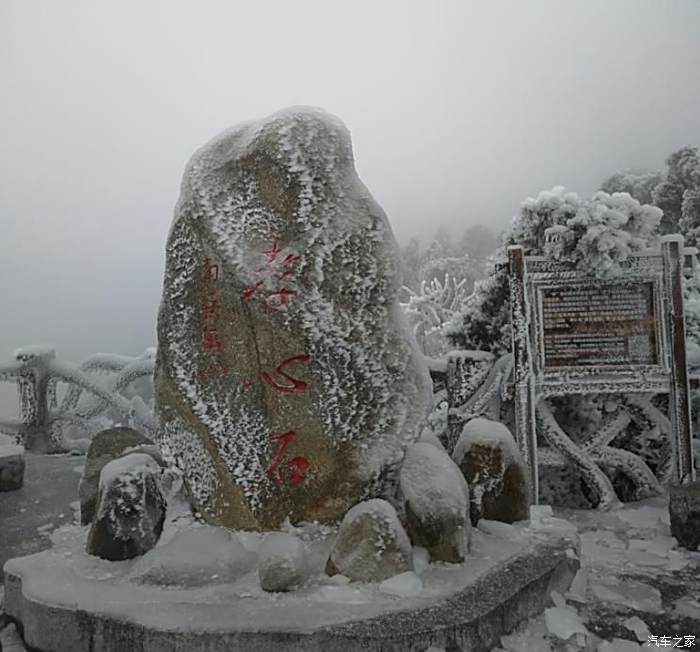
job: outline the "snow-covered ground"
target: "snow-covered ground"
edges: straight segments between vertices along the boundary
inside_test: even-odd
[[[684,646],[689,640],[685,636],[700,638],[700,552],[689,552],[678,548],[670,534],[666,499],[659,498],[626,505],[620,510],[609,512],[569,510],[554,510],[554,516],[568,521],[578,529],[581,540],[581,570],[567,595],[552,594],[553,606],[540,616],[523,625],[520,631],[503,638],[497,652],[621,652],[653,648],[656,644],[647,645],[650,636],[655,636],[661,647],[672,647],[679,638]],[[373,599],[394,600],[400,597],[414,601],[420,579],[412,573],[378,587]],[[353,587],[335,583],[310,588],[309,592],[326,602],[331,594],[335,602],[339,600],[350,610],[359,608],[350,600]],[[3,651],[20,652],[23,648],[13,628],[5,626],[0,635]],[[478,542],[485,534],[502,535],[510,526],[483,522],[476,532]],[[65,456],[65,473],[74,477],[84,458]],[[53,523],[35,529],[35,536],[46,540]],[[416,574],[425,578],[423,565],[417,563]],[[165,532],[163,544],[172,536],[174,532]],[[546,510],[540,510],[539,516],[547,519]]]

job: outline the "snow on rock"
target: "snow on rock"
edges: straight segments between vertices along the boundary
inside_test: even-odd
[[[370,582],[383,580],[411,569],[412,557],[411,543],[393,507],[387,501],[380,499],[373,499],[358,504],[346,514],[341,524],[326,566],[326,573],[331,576],[339,573],[349,577],[351,581]]]
[[[590,580],[590,589],[595,598],[602,601],[619,605],[628,609],[651,613],[659,613],[663,611],[660,591],[655,587],[643,582],[627,578],[606,580],[599,578]]]
[[[254,568],[257,556],[251,552],[230,532],[224,528],[209,526],[203,526],[183,530],[175,534],[171,540],[150,550],[134,564],[130,576],[136,582],[164,586],[193,587],[206,586],[231,582]]]
[[[563,606],[545,609],[545,623],[548,630],[557,637],[564,640],[567,640],[576,634],[587,634],[588,632],[576,610],[572,608]]]
[[[0,492],[20,489],[23,485],[25,466],[25,453],[23,446],[11,444],[0,445]]]
[[[461,471],[445,451],[427,442],[419,442],[408,448],[402,465],[399,478],[401,492],[405,501],[407,529],[412,542],[427,549],[432,561],[462,562],[468,546],[468,539],[471,527],[468,517],[469,489]]]
[[[135,447],[147,445],[151,443],[149,439],[135,430],[125,427],[117,427],[104,430],[95,434],[88,449],[83,472],[79,487],[79,494],[81,506],[81,524],[86,525],[92,521],[95,512],[100,474],[106,464],[118,458]],[[149,451],[152,457],[155,456]]]
[[[479,530],[497,537],[506,539],[510,539],[514,537],[516,532],[516,528],[509,524],[498,521],[494,521],[487,519],[480,519],[477,526]]]
[[[157,411],[164,440],[182,469],[188,488],[204,518],[232,527],[263,530],[277,529],[288,516],[292,522],[337,520],[357,501],[383,494],[407,447],[416,440],[433,395],[429,372],[410,335],[397,299],[400,282],[398,251],[387,217],[356,175],[348,130],[338,119],[316,108],[296,107],[227,130],[197,151],[187,166],[166,250],[166,265],[158,331],[159,343],[155,378]]]
[[[304,544],[299,538],[291,534],[281,532],[277,533],[271,533],[266,536],[260,549],[258,564],[258,574],[261,586],[266,592],[283,592],[292,591],[301,587],[307,580],[309,576],[309,565]]]
[[[414,571],[408,571],[385,580],[379,584],[379,590],[384,593],[401,597],[409,597],[419,595],[423,589],[423,584],[419,576]]]
[[[528,498],[526,469],[514,439],[509,430],[503,424],[478,417],[469,421],[464,427],[453,453],[453,458],[462,471],[469,485],[471,498],[470,513],[471,521],[474,526],[482,518],[510,523],[527,518]]]
[[[155,546],[161,534],[165,515],[166,503],[160,488],[160,467],[150,455],[143,453],[133,453],[112,461],[103,467],[100,474],[96,514],[88,535],[86,552],[102,558],[114,561],[132,558],[143,554]]]
[[[642,619],[637,616],[633,616],[626,619],[623,624],[628,630],[634,633],[638,641],[643,642],[647,642],[651,633],[646,623]]]

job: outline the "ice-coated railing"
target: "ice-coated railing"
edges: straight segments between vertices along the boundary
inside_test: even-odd
[[[34,345],[17,349],[11,361],[0,364],[0,381],[17,383],[20,408],[20,419],[0,419],[0,432],[9,435],[30,450],[53,452],[69,450],[72,446],[65,436],[67,426],[89,435],[89,421],[107,413],[116,414],[123,425],[130,425],[153,439],[156,433],[153,412],[139,395],[127,398],[123,391],[138,378],[152,377],[155,365],[155,349],[147,349],[141,356],[133,357],[99,353],[91,356],[78,365],[57,359],[53,345]],[[59,382],[67,383],[68,389],[59,404],[57,397],[57,386]],[[110,383],[97,382],[99,372],[110,374]],[[80,403],[82,394],[88,394],[88,400]]]

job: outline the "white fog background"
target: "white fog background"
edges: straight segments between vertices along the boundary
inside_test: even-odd
[[[240,121],[265,116],[287,105],[318,105],[342,118],[351,130],[358,172],[389,216],[400,243],[415,235],[429,239],[441,225],[461,234],[466,226],[480,222],[499,232],[525,199],[557,184],[589,197],[607,175],[626,168],[662,169],[666,155],[686,144],[700,145],[700,0],[433,0],[201,1],[0,0],[0,361],[23,343],[55,342],[60,357],[77,362],[97,351],[136,355],[155,343],[155,325],[164,261],[164,247],[184,166],[191,153],[221,130]],[[0,416],[16,414],[15,385],[0,383]]]

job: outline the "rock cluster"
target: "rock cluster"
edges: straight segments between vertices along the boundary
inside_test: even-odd
[[[143,453],[132,453],[105,464],[100,474],[96,513],[87,538],[87,552],[107,560],[116,561],[128,559],[142,555],[154,547],[160,536],[165,518],[166,502],[160,487],[161,468],[150,455]]]
[[[280,532],[267,534],[260,549],[258,563],[258,575],[261,586],[265,591],[274,592],[287,592],[300,588],[305,583],[309,576],[309,566],[304,543],[297,537],[291,534]]]
[[[468,517],[469,489],[461,472],[444,450],[428,442],[418,442],[408,449],[400,473],[400,487],[405,503],[407,531],[413,544],[427,549],[432,561],[462,562],[468,547],[470,524]]]
[[[115,427],[100,432],[94,435],[87,452],[84,469],[79,486],[81,524],[86,525],[92,522],[96,508],[100,474],[105,465],[122,456],[126,453],[137,452],[149,454],[161,466],[165,466],[161,454],[148,438],[135,430],[125,427]]]
[[[482,518],[509,523],[528,518],[528,508],[527,471],[515,441],[509,430],[502,424],[481,418],[470,420],[465,426],[453,453],[453,459],[459,466],[469,486],[471,499],[470,516],[473,526]]]
[[[412,553],[411,544],[393,506],[385,500],[373,499],[358,504],[348,511],[340,526],[337,537],[326,566],[326,573],[331,576],[341,574],[353,581],[380,581],[412,569]]]

